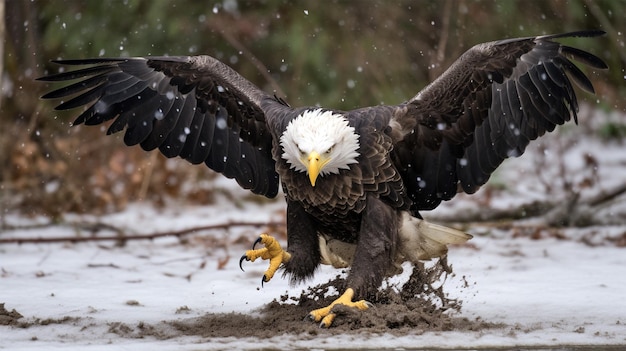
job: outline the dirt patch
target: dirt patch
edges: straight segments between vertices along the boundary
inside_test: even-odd
[[[0,303],[0,325],[4,325],[11,326],[19,328],[28,328],[32,326],[43,326],[55,324],[75,324],[82,319],[78,317],[73,317],[67,316],[59,318],[47,318],[43,319],[37,318],[24,318],[23,315],[18,312],[14,309],[10,311],[6,310],[4,303]]]
[[[308,320],[307,316],[311,310],[327,306],[338,296],[337,292],[343,291],[343,279],[337,277],[329,282],[312,287],[304,291],[297,297],[285,295],[273,301],[251,315],[235,313],[223,314],[208,314],[202,317],[170,322],[163,322],[165,326],[150,328],[161,338],[175,334],[192,335],[206,337],[247,337],[266,338],[286,334],[316,336],[322,334],[330,335],[352,333],[376,334],[389,333],[397,335],[422,333],[427,331],[466,330],[481,330],[486,328],[503,327],[480,320],[473,320],[453,316],[461,310],[461,301],[448,298],[440,282],[453,272],[444,259],[432,267],[426,268],[422,265],[416,267],[408,281],[401,286],[387,286],[369,300],[376,306],[366,311],[361,311],[343,306],[335,306],[334,311],[338,315],[330,329],[321,329],[317,323]]]
[[[0,325],[17,325],[21,322],[17,321],[22,318],[24,317],[18,312],[14,309],[11,311],[6,310],[5,308],[5,304],[4,303],[0,303]]]

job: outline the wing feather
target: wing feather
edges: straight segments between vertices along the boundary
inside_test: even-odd
[[[145,90],[149,93],[147,97],[142,99],[142,104],[135,109],[133,117],[127,121],[127,127],[124,139],[125,144],[130,146],[140,144],[152,133],[154,127],[155,113],[161,102],[157,93],[151,90]],[[147,152],[153,149],[145,149]],[[146,146],[143,143],[142,148]]]
[[[214,123],[209,119],[205,119],[203,115],[194,106],[194,121],[192,125],[193,126],[192,139],[193,143],[190,143],[188,149],[186,146],[182,151],[189,155],[185,158],[193,164],[198,164],[207,160],[212,145],[209,141],[208,136],[212,136],[213,134]]]
[[[167,120],[174,119],[173,115],[178,115],[178,117],[171,127],[164,140],[159,147],[159,149],[166,157],[170,158],[180,156],[183,147],[191,131],[190,128],[193,117],[193,113],[184,113],[183,109],[184,109],[187,99],[175,98],[169,113],[164,119]]]
[[[227,66],[209,56],[186,57],[108,58],[77,60],[56,60],[57,64],[73,66],[89,66],[40,78],[49,82],[65,82],[78,80],[43,95],[45,99],[69,98],[58,105],[56,109],[65,110],[86,106],[85,110],[75,119],[74,124],[97,125],[113,119],[107,131],[108,135],[125,129],[124,142],[128,145],[140,144],[145,151],[158,148],[165,157],[179,156],[195,164],[204,163],[214,170],[236,180],[242,187],[272,198],[277,194],[279,184],[271,149],[273,135],[269,129],[265,108],[269,105],[274,112],[287,107],[282,102],[266,94]]]
[[[154,119],[152,123],[152,131],[145,139],[141,141],[141,147],[145,150],[153,150],[161,146],[167,149],[169,145],[164,144],[164,140],[170,135],[170,133],[178,121],[179,115],[179,111],[173,108],[176,101],[181,99],[169,99],[165,96],[158,94],[154,99],[157,103],[156,108],[152,111],[152,118]]]
[[[401,171],[409,196],[413,202],[412,212],[436,207],[442,201],[455,197],[456,190],[473,193],[488,180],[491,174],[506,158],[521,155],[531,141],[553,130],[557,126],[577,117],[578,103],[572,82],[586,92],[594,93],[590,79],[571,60],[577,61],[597,69],[608,68],[601,59],[585,51],[559,44],[554,39],[569,37],[592,37],[604,34],[600,31],[584,31],[562,34],[504,40],[476,45],[465,53],[442,75],[407,102],[407,113],[398,115],[392,125],[401,126],[402,139],[396,141],[394,161]]]

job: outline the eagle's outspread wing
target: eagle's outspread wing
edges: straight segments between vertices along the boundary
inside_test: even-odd
[[[271,154],[272,138],[265,120],[265,112],[261,107],[265,100],[273,100],[277,106],[281,104],[227,66],[210,56],[182,57],[108,58],[77,60],[59,60],[54,62],[63,65],[89,65],[85,68],[51,75],[38,79],[51,82],[58,81],[79,80],[74,83],[48,93],[43,98],[70,98],[58,106],[58,111],[84,106],[89,106],[73,123],[95,125],[114,119],[108,130],[109,134],[126,129],[124,140],[127,145],[140,144],[144,150],[158,149],[167,157],[179,156],[195,164],[204,162],[210,168],[236,180],[242,187],[271,198],[277,194],[279,182]]]
[[[572,82],[584,90],[593,93],[592,84],[582,71],[569,60],[576,60],[598,69],[608,68],[603,61],[590,53],[558,43],[552,39],[577,36],[588,37],[603,35],[602,31],[586,31],[565,34],[502,40],[476,45],[465,53],[441,76],[401,107],[407,110],[392,121],[400,135],[393,156],[413,204],[413,212],[435,208],[443,200],[449,200],[459,191],[473,193],[486,182],[491,174],[505,158],[522,154],[529,142],[576,116],[578,105]]]

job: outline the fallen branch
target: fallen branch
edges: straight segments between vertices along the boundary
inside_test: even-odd
[[[623,224],[623,215],[616,213],[613,219],[598,217],[599,209],[621,200],[617,198],[626,194],[626,185],[620,185],[610,189],[604,190],[591,197],[583,198],[576,192],[572,192],[565,198],[557,202],[553,199],[539,200],[513,207],[503,208],[491,208],[479,205],[450,214],[440,215],[427,215],[427,219],[438,222],[463,224],[467,226],[478,223],[507,223],[534,218],[541,219],[544,223],[553,227],[561,227],[570,226],[585,227],[595,225]]]
[[[624,184],[608,191],[599,194],[588,202],[588,205],[592,207],[596,206],[601,205],[608,202],[613,200],[619,196],[626,193],[626,184]]]
[[[194,227],[181,230],[177,230],[145,234],[139,234],[128,236],[123,236],[123,230],[115,228],[111,229],[119,233],[118,235],[96,236],[83,236],[85,237],[73,236],[43,237],[29,238],[0,238],[0,244],[48,243],[70,242],[75,243],[80,242],[105,241],[151,240],[160,237],[173,236],[178,237],[189,234],[196,233],[202,231],[228,229],[232,227],[250,226],[251,227],[284,227],[286,223],[277,221],[263,222],[245,222],[231,221],[229,222],[204,226]],[[98,227],[102,225],[110,229],[113,228],[109,225],[104,225],[100,223],[94,223],[94,226]]]
[[[437,222],[447,223],[470,224],[488,222],[498,222],[502,223],[518,221],[541,216],[556,206],[552,200],[542,201],[537,200],[532,202],[523,204],[518,206],[503,208],[494,208],[478,204],[470,208],[465,208],[461,211],[457,211],[449,214],[430,214],[424,213],[426,219]]]

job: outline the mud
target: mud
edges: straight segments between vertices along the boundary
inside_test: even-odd
[[[45,326],[55,324],[68,324],[77,325],[81,318],[67,316],[59,318],[47,318],[43,319],[37,318],[31,319],[27,319],[21,314],[14,309],[10,311],[6,310],[4,303],[0,303],[0,325],[22,328],[27,328],[33,326]]]
[[[14,326],[19,325],[20,321],[18,321],[24,317],[18,312],[14,309],[11,311],[6,310],[5,308],[5,304],[4,303],[0,303],[0,325],[9,325]]]
[[[125,337],[141,337],[150,336],[163,339],[184,335],[191,335],[209,338],[214,337],[242,337],[267,338],[287,334],[316,337],[320,335],[353,334],[379,334],[386,333],[395,335],[418,334],[428,331],[467,330],[473,331],[502,326],[483,321],[457,317],[462,305],[461,301],[447,298],[440,281],[452,272],[444,260],[430,268],[418,267],[402,286],[387,286],[369,300],[375,306],[365,311],[361,311],[343,306],[336,306],[333,311],[338,315],[330,329],[321,329],[317,323],[306,318],[311,310],[329,305],[337,296],[337,291],[343,291],[343,279],[338,277],[326,283],[309,288],[296,297],[284,295],[250,314],[231,313],[225,314],[207,314],[201,317],[162,322],[157,325],[148,325],[140,323],[136,326],[117,324],[110,327],[109,331]]]

